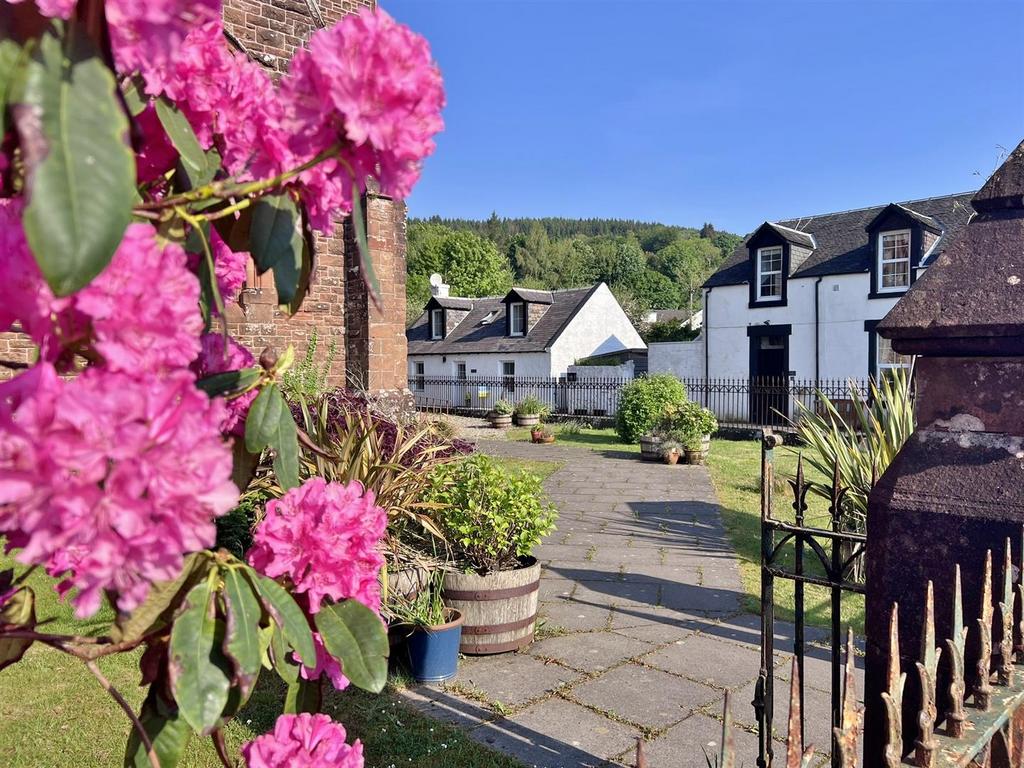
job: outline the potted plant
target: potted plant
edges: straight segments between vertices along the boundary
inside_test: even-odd
[[[541,421],[550,411],[549,407],[534,395],[528,395],[517,404],[515,410],[515,419],[518,426],[531,426],[538,425]]]
[[[512,416],[514,409],[511,403],[504,399],[496,401],[488,417],[493,428],[501,428],[510,427],[512,423]]]
[[[405,656],[411,674],[419,682],[435,683],[449,680],[456,675],[463,620],[463,616],[458,610],[444,605],[442,597],[444,574],[443,570],[436,570],[431,576],[427,585],[415,595],[394,599],[387,608],[390,626],[405,633]]]
[[[430,485],[423,501],[440,506],[439,525],[452,550],[458,569],[446,572],[444,580],[444,603],[458,610],[466,617],[460,651],[469,654],[490,654],[511,651],[526,646],[533,640],[538,600],[540,565],[531,555],[533,548],[554,529],[557,513],[553,506],[543,501],[541,481],[536,475],[504,469],[487,456],[477,454],[466,459],[437,467],[431,474]]]
[[[661,442],[660,446],[664,463],[670,465],[676,465],[680,459],[683,449],[679,442],[673,439],[669,439]]]
[[[659,426],[661,433],[681,443],[688,463],[701,464],[706,457],[710,446],[711,433],[718,428],[717,420],[713,412],[692,401],[668,406],[664,409]]]
[[[531,438],[533,443],[544,444],[554,443],[555,439],[555,435],[553,429],[546,425],[536,425],[531,430]]]

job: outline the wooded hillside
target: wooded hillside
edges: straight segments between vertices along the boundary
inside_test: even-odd
[[[411,320],[419,315],[430,294],[428,280],[430,273],[439,272],[450,286],[452,295],[472,297],[504,293],[513,285],[549,289],[579,287],[605,281],[637,324],[648,309],[700,309],[700,285],[735,248],[742,238],[732,233],[717,231],[709,222],[699,229],[630,220],[545,218],[502,218],[494,214],[487,220],[449,219],[410,219],[408,227],[408,313]]]

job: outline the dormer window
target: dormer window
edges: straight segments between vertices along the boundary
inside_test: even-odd
[[[877,268],[878,292],[884,292],[905,291],[910,285],[911,241],[911,230],[906,230],[883,232],[878,234],[878,264]]]
[[[756,264],[757,268],[756,281],[757,291],[756,295],[758,301],[773,301],[782,299],[782,284],[783,250],[782,246],[757,248],[757,255]]]
[[[509,304],[510,320],[509,332],[511,336],[524,336],[526,332],[526,306],[524,302],[514,302]]]
[[[431,309],[430,316],[431,340],[439,340],[444,338],[445,332],[444,309]]]

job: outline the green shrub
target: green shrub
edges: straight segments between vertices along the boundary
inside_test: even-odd
[[[718,427],[718,422],[713,412],[697,403],[692,401],[687,401],[679,405],[670,405],[665,408],[657,430],[663,437],[680,442],[685,449],[694,450],[698,449],[704,436],[709,435],[716,431]]]
[[[542,501],[543,491],[540,479],[534,474],[505,470],[488,457],[478,454],[461,461],[440,466],[432,471],[423,502],[440,506],[437,520],[458,562],[479,572],[513,569],[519,565],[520,559],[529,556],[536,545],[555,528],[557,513],[553,506]]]
[[[280,384],[282,390],[288,400],[295,403],[302,399],[314,401],[329,391],[328,380],[333,363],[337,353],[337,340],[331,337],[324,361],[320,364],[316,364],[315,357],[319,342],[319,334],[315,329],[311,332],[303,359],[284,372]]]
[[[515,414],[523,416],[547,416],[550,412],[550,407],[534,395],[528,395],[518,402],[515,408]]]
[[[507,400],[501,399],[496,401],[493,407],[493,412],[499,415],[512,415],[515,409],[513,405]]]
[[[679,406],[687,401],[685,386],[678,378],[670,374],[657,374],[633,380],[622,389],[619,403],[616,430],[621,440],[628,443],[637,443],[641,436],[650,432],[657,424],[667,406]]]
[[[562,422],[558,427],[559,434],[570,435],[576,435],[581,434],[584,429],[589,428],[589,424],[577,419],[573,419]]]

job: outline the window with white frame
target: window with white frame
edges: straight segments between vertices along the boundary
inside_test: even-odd
[[[526,306],[524,302],[511,303],[509,308],[510,314],[510,334],[513,336],[523,336],[526,332]]]
[[[422,391],[425,389],[425,362],[413,362],[414,380],[413,385],[415,390]]]
[[[910,284],[910,266],[911,234],[910,230],[880,232],[878,243],[878,291],[882,292],[902,290],[908,288]]]
[[[893,350],[891,340],[887,339],[876,333],[875,335],[876,351],[876,371],[879,375],[883,375],[888,371],[896,369],[909,369],[912,363],[913,357],[908,355],[899,354]]]
[[[430,318],[431,330],[431,338],[436,340],[444,338],[444,311],[441,309],[432,309]]]
[[[778,246],[759,248],[757,252],[757,300],[782,300],[782,282],[783,248]]]

